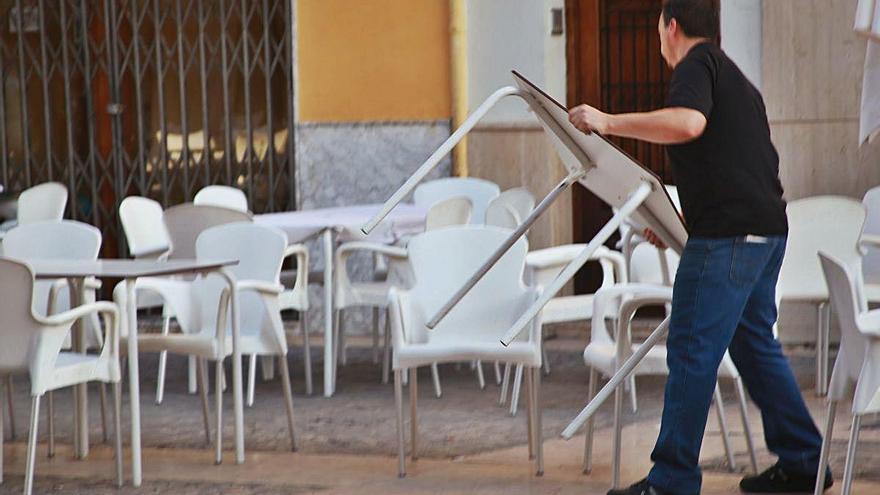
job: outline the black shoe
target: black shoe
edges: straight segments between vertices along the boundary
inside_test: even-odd
[[[609,490],[606,495],[672,495],[668,493],[650,485],[646,478],[626,488]]]
[[[740,483],[740,491],[747,493],[814,493],[816,482],[816,476],[797,473],[788,472],[777,463],[758,475],[743,478]],[[825,476],[823,492],[833,485],[833,478],[829,469]]]

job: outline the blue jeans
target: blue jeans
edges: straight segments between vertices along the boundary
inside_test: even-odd
[[[786,237],[778,236],[766,238],[692,238],[688,240],[675,277],[671,319],[667,343],[669,376],[666,384],[661,429],[655,448],[651,456],[654,466],[649,475],[649,482],[660,489],[682,495],[699,493],[702,479],[698,459],[720,361],[728,348],[751,398],[761,410],[765,439],[768,449],[777,455],[782,466],[790,472],[815,475],[822,440],[805,404],[790,367],[771,331],[777,316],[775,288],[785,249]]]

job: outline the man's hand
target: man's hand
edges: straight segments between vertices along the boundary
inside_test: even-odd
[[[607,133],[611,115],[602,112],[595,108],[585,104],[573,108],[569,112],[569,121],[577,128],[583,132],[589,134],[594,131],[603,134]]]
[[[656,233],[649,228],[645,228],[643,234],[646,240],[657,248],[662,250],[667,248],[664,242],[658,237]]]

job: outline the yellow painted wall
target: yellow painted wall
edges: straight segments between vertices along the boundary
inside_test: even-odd
[[[450,118],[449,0],[298,0],[296,11],[299,121],[326,122],[427,120]]]

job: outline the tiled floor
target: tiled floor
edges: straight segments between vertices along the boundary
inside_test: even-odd
[[[442,367],[444,398],[433,399],[427,374],[420,389],[421,459],[408,463],[409,476],[398,480],[394,452],[393,398],[389,387],[378,383],[378,372],[367,349],[354,350],[340,374],[340,393],[332,399],[303,397],[298,356],[291,356],[291,368],[295,376],[297,421],[301,442],[300,453],[285,453],[286,435],[277,382],[259,385],[256,406],[245,411],[248,447],[246,464],[236,466],[229,451],[222,466],[214,466],[210,449],[202,448],[201,416],[197,398],[185,394],[182,361],[170,370],[166,402],[161,406],[153,405],[152,357],[146,356],[143,403],[145,420],[144,485],[138,490],[128,484],[120,491],[113,484],[112,452],[106,445],[95,445],[87,461],[72,461],[70,448],[62,444],[55,459],[46,459],[44,444],[38,454],[36,493],[117,494],[327,494],[603,494],[610,485],[611,434],[608,407],[600,411],[594,450],[594,469],[590,475],[582,475],[583,436],[565,442],[557,435],[583,403],[585,370],[578,360],[580,341],[557,340],[549,345],[554,368],[544,387],[546,412],[545,432],[546,473],[536,478],[527,457],[523,410],[513,419],[497,405],[498,389],[493,383],[480,392],[469,368]],[[635,414],[628,412],[624,435],[622,479],[626,484],[642,477],[650,467],[649,454],[657,433],[662,381],[646,379],[639,382],[640,410]],[[710,419],[702,455],[705,494],[734,494],[748,461],[735,407],[728,407],[738,464],[736,473],[728,472],[714,415]],[[859,455],[859,476],[854,493],[880,495],[880,421],[865,421]],[[25,447],[20,441],[7,443],[4,450],[6,479],[0,487],[0,493],[20,493]],[[848,407],[840,407],[832,459],[838,478],[849,430]],[[758,411],[752,409],[751,418],[762,468],[774,461],[763,448]],[[69,422],[63,415],[69,408],[62,393],[57,400],[59,441],[67,442]],[[800,376],[809,377],[810,356],[795,352],[791,359]],[[817,421],[823,421],[824,403],[805,388],[804,394]],[[24,383],[18,387],[17,414],[20,424],[27,415]],[[92,439],[100,440],[99,416],[93,399]],[[227,446],[231,446],[231,423],[226,426]],[[487,378],[491,382],[492,372],[487,365]],[[353,338],[354,345],[367,343]],[[839,482],[830,493],[838,493]]]

